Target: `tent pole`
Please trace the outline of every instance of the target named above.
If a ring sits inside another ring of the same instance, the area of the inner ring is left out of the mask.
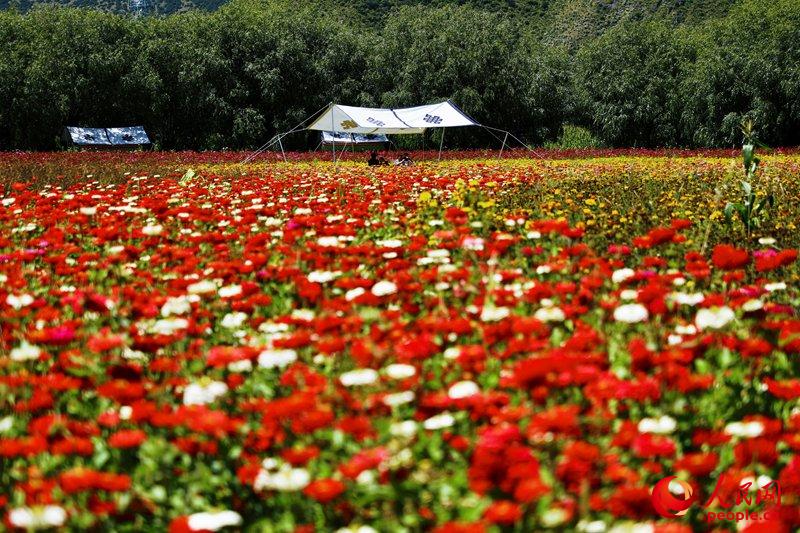
[[[282,139],[279,135],[278,140],[279,144],[282,154],[284,162],[288,161],[287,160],[283,145],[282,144]]]
[[[499,155],[499,160],[500,158],[501,160],[504,149],[509,133],[507,131],[504,137]]]
[[[334,168],[334,174],[336,171],[336,135],[334,123],[334,114],[332,110],[331,115],[331,120],[332,126],[331,130],[332,134],[332,153]]]
[[[441,134],[439,151],[438,158],[437,160],[440,161],[441,159],[443,143],[444,134],[445,130],[444,128],[441,128]]]

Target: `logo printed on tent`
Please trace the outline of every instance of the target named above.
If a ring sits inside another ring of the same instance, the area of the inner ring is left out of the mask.
[[[358,127],[357,123],[351,120],[345,120],[340,123],[341,127],[346,130],[348,129],[352,129]]]
[[[381,127],[385,126],[385,122],[378,120],[375,119],[371,117],[368,117],[367,119],[367,123],[368,122],[375,125],[379,127]]]
[[[441,117],[434,115],[434,116],[427,114],[426,113],[423,119],[423,120],[428,123],[438,124],[442,123],[442,121]]]

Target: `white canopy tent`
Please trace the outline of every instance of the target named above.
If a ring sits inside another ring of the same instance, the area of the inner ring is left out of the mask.
[[[509,132],[480,124],[465,113],[449,99],[439,103],[403,108],[372,108],[348,106],[331,103],[318,111],[291,130],[277,135],[243,161],[247,162],[274,144],[278,144],[285,158],[282,142],[282,138],[297,131],[310,130],[334,133],[332,146],[334,163],[336,159],[336,137],[342,134],[421,134],[430,128],[444,128],[477,126],[486,129],[497,139],[502,140],[491,132],[496,131],[505,134],[500,151],[501,157],[509,136],[528,147]],[[441,159],[443,138],[443,133],[440,139],[439,155]],[[305,124],[313,119],[309,126]]]
[[[388,109],[356,107],[333,104],[306,129],[314,130],[364,134],[421,134],[428,128],[437,128],[475,126],[481,125],[459,110],[450,100],[440,103],[407,108]]]

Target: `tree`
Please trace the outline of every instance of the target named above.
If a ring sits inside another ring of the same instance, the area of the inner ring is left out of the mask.
[[[576,76],[583,111],[605,143],[620,146],[668,146],[680,142],[680,103],[677,89],[686,60],[691,57],[691,51],[682,35],[661,22],[628,22],[614,28],[599,38],[586,44],[579,52],[577,59]]]

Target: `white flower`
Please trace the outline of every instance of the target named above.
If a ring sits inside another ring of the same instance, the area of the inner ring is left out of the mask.
[[[80,213],[87,216],[91,216],[95,215],[97,211],[97,207],[95,206],[91,206],[93,207],[81,207],[79,210]]]
[[[636,275],[634,270],[630,268],[623,268],[614,271],[612,275],[612,281],[618,284]]]
[[[11,416],[7,416],[7,417],[0,419],[0,433],[3,433],[9,431],[13,426],[13,417]]]
[[[635,300],[638,296],[638,291],[636,290],[631,289],[627,289],[620,292],[620,299],[627,301]]]
[[[317,245],[324,247],[339,247],[340,245],[338,237],[334,236],[322,236],[317,241]]]
[[[412,420],[407,420],[391,424],[389,431],[392,436],[399,437],[403,437],[408,438],[416,434],[418,427],[417,422]]]
[[[454,360],[459,358],[461,354],[461,348],[457,346],[453,346],[448,348],[444,352],[444,358],[448,360]]]
[[[386,405],[390,407],[401,405],[412,402],[415,397],[414,391],[405,391],[386,395],[382,398],[382,402]]]
[[[764,307],[764,303],[759,299],[752,299],[745,302],[741,307],[744,312],[752,312],[760,310]]]
[[[374,470],[363,470],[356,478],[356,482],[360,485],[375,485],[376,481],[376,475]]]
[[[773,479],[769,476],[761,474],[763,475],[759,475],[754,486],[756,487],[752,487],[751,490],[755,490],[755,488],[763,488],[772,483]]]
[[[666,415],[664,415],[658,418],[645,418],[640,421],[637,428],[640,433],[667,434],[674,432],[677,426],[677,423],[675,419]]]
[[[743,438],[754,438],[760,436],[764,430],[764,424],[758,421],[752,421],[750,422],[732,422],[726,425],[724,432],[730,435]]]
[[[461,399],[473,396],[480,393],[480,389],[478,385],[471,381],[466,380],[455,383],[448,388],[448,397],[452,399]]]
[[[775,282],[773,283],[769,283],[763,286],[766,291],[771,292],[786,290],[788,285],[784,282]]]
[[[11,205],[15,202],[15,198],[11,197],[6,197],[8,198],[3,198],[1,202],[4,207],[7,207]]]
[[[696,305],[703,302],[705,299],[703,293],[694,293],[674,292],[670,294],[670,298],[678,304],[681,305],[695,306]]]
[[[253,368],[252,361],[248,359],[244,359],[240,360],[231,362],[227,365],[227,369],[231,372],[238,373],[242,373],[250,371]]]
[[[349,526],[345,528],[341,528],[335,531],[335,533],[378,533],[378,531],[373,528],[369,526]]]
[[[616,308],[614,312],[614,319],[619,322],[628,323],[634,323],[646,321],[649,315],[646,307],[640,304],[625,304]]]
[[[365,289],[361,287],[356,287],[346,292],[345,297],[346,301],[351,301],[361,296],[366,293]]]
[[[378,247],[385,248],[398,248],[402,246],[403,242],[398,239],[387,239],[385,240],[380,240],[375,243]]]
[[[368,385],[374,383],[378,380],[378,373],[372,369],[355,369],[357,370],[350,371],[340,375],[339,379],[342,384],[343,385],[348,387]]]
[[[291,317],[296,320],[301,320],[307,322],[309,322],[313,320],[315,316],[315,312],[310,309],[294,309],[291,314]]]
[[[494,322],[499,321],[509,316],[510,312],[508,308],[502,307],[495,307],[491,305],[487,305],[489,306],[484,306],[481,312],[480,320],[484,322]]]
[[[322,271],[317,270],[310,273],[307,277],[308,281],[318,283],[325,283],[329,282],[333,280],[338,276],[338,272]]]
[[[34,302],[34,298],[30,294],[25,294],[18,296],[11,294],[9,294],[6,299],[6,303],[12,307],[16,310],[26,307],[30,305]]]
[[[242,289],[240,285],[229,285],[219,288],[218,293],[219,297],[224,298],[228,298],[240,295],[242,293]]]
[[[260,367],[267,368],[282,368],[292,363],[297,360],[297,354],[295,350],[291,349],[270,349],[260,352],[258,359],[258,363]]]
[[[191,312],[191,304],[189,300],[186,296],[179,296],[177,297],[171,297],[161,306],[161,316],[166,317],[172,315],[182,315]]]
[[[603,533],[606,531],[606,527],[605,523],[601,520],[591,521],[581,520],[577,525],[577,531],[584,533]]]
[[[533,317],[541,322],[563,322],[566,317],[564,312],[561,308],[554,306],[545,306],[537,310]]]
[[[548,265],[541,265],[536,268],[536,273],[540,275],[549,273],[552,271],[552,267]]]
[[[300,468],[294,468],[284,465],[276,472],[271,472],[262,469],[257,476],[254,485],[255,491],[266,489],[284,492],[299,491],[306,487],[310,482],[310,474],[306,469]]]
[[[462,248],[466,250],[478,251],[482,251],[484,248],[484,239],[477,237],[466,237],[462,243]]]
[[[38,359],[42,352],[40,348],[23,340],[19,346],[11,350],[10,356],[12,360],[20,362],[25,361]]]
[[[554,528],[563,524],[569,517],[568,512],[564,509],[556,507],[552,507],[547,509],[541,517],[541,521],[544,526],[548,528]]]
[[[390,364],[385,369],[386,375],[392,379],[406,379],[411,377],[416,374],[416,369],[413,365],[403,364]]]
[[[614,525],[607,533],[653,533],[655,529],[652,523],[636,523],[628,521]]]
[[[436,430],[445,428],[450,427],[455,424],[455,418],[450,414],[446,412],[433,416],[427,419],[423,423],[423,427],[428,430]]]
[[[445,258],[450,256],[450,253],[448,249],[436,249],[432,250],[428,250],[426,256],[432,258]]]
[[[233,312],[231,313],[227,313],[223,318],[221,322],[221,326],[228,329],[235,329],[241,327],[247,318],[247,314],[243,312]]]
[[[183,405],[200,405],[210,403],[214,401],[219,397],[223,395],[228,391],[228,387],[224,382],[218,381],[214,381],[205,384],[197,383],[190,384],[184,389],[183,400]]]
[[[161,234],[163,230],[163,226],[159,225],[150,225],[142,227],[142,234],[149,236],[155,236]]]
[[[150,332],[162,335],[172,335],[180,330],[188,328],[189,324],[188,320],[181,318],[164,318],[156,321],[150,328]]]
[[[385,296],[393,294],[397,292],[397,285],[390,281],[383,280],[376,283],[371,289],[371,293],[376,296],[379,297]]]
[[[695,324],[699,330],[710,329],[721,329],[735,318],[734,311],[726,306],[721,307],[705,308],[698,310],[695,319]]]
[[[210,280],[203,280],[190,284],[187,288],[187,292],[190,294],[205,294],[212,293],[217,291],[217,285],[214,281]]]
[[[758,240],[759,244],[764,245],[773,245],[777,242],[775,238],[767,237],[763,237]]]
[[[62,507],[54,505],[48,505],[36,507],[24,507],[12,509],[8,514],[8,518],[11,524],[18,528],[30,530],[41,529],[45,529],[62,526],[66,521],[67,516],[66,512]]]
[[[242,524],[242,516],[233,511],[228,510],[224,511],[196,513],[188,516],[188,524],[189,528],[196,531],[203,530],[215,531],[228,526],[236,526]]]

